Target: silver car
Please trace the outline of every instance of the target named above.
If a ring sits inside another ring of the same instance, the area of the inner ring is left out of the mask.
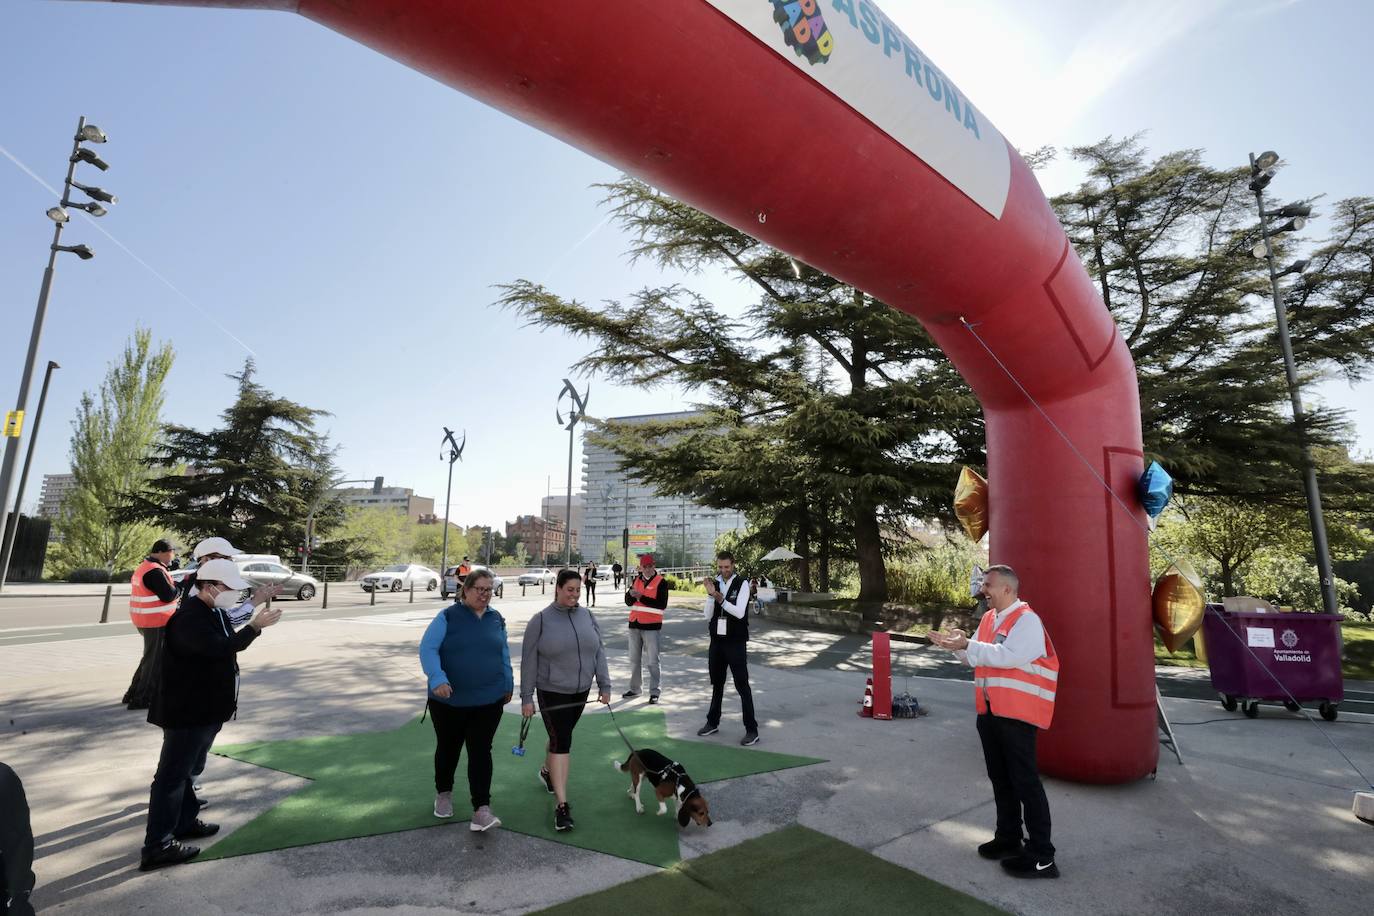
[[[244,561],[234,560],[243,576],[252,586],[269,585],[281,585],[283,597],[294,597],[300,600],[308,600],[314,597],[319,589],[319,581],[307,574],[291,570],[279,563],[264,561]],[[196,564],[172,572],[173,581],[179,585],[182,580],[195,572]]]

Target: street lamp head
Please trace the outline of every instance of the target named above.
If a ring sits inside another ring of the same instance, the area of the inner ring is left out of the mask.
[[[91,186],[86,186],[73,181],[71,184],[95,200],[113,204],[118,202],[118,198],[113,194],[97,187]]]
[[[107,135],[98,127],[92,124],[87,124],[82,126],[78,135],[75,139],[79,142],[83,142],[103,143],[107,142]]]
[[[47,217],[54,222],[60,224],[64,224],[68,222],[70,218],[66,210],[58,206],[47,209],[46,213]]]
[[[1295,217],[1301,217],[1305,218],[1310,217],[1312,208],[1307,204],[1291,204],[1274,211],[1269,211],[1266,215],[1284,218]]]
[[[1269,257],[1269,249],[1266,241],[1262,240],[1252,246],[1251,253],[1254,258],[1261,259]]]
[[[95,153],[91,150],[82,146],[75,153],[71,161],[76,162],[84,162],[92,165],[102,171],[108,170],[109,165]]]
[[[1282,226],[1273,231],[1276,233],[1281,233],[1295,231],[1299,231],[1305,227],[1306,223],[1306,219],[1302,217],[1294,217]]]
[[[1255,159],[1252,168],[1256,174],[1263,171],[1270,169],[1278,163],[1280,156],[1274,151],[1270,150],[1262,153]]]
[[[83,210],[96,217],[102,217],[108,213],[107,209],[99,203],[95,202],[81,203],[69,202],[68,206]]]
[[[1307,259],[1301,259],[1290,265],[1277,275],[1282,276],[1289,274],[1300,274],[1304,273],[1311,262]]]
[[[52,250],[69,252],[75,254],[82,260],[88,260],[94,257],[94,251],[84,244],[79,244],[74,246],[70,246],[54,245]]]
[[[1265,189],[1272,180],[1274,173],[1272,168],[1257,172],[1248,186],[1251,191],[1259,192]]]

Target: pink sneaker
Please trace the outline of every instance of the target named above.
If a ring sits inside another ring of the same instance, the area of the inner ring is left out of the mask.
[[[475,810],[470,822],[470,831],[475,832],[483,832],[501,825],[501,820],[491,812],[490,807],[484,805]]]

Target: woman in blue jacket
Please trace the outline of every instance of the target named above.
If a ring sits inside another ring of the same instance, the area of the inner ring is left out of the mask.
[[[461,588],[458,602],[436,616],[421,639],[419,655],[429,688],[428,708],[436,735],[434,816],[447,819],[453,815],[452,792],[457,765],[464,745],[468,754],[468,779],[473,811],[469,829],[476,832],[499,826],[501,822],[490,810],[490,790],[493,770],[491,747],[505,704],[513,697],[513,675],[504,617],[489,605],[494,588],[491,571],[477,568],[467,576]]]

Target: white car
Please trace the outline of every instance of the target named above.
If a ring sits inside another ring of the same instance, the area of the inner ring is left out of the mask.
[[[613,572],[612,565],[608,564],[598,565],[596,573],[596,579],[600,581],[609,581],[613,579]]]
[[[455,565],[446,569],[441,588],[441,598],[446,599],[452,594],[456,596],[459,589],[459,583],[457,572],[459,567]],[[504,587],[503,578],[492,571],[487,567],[482,565],[472,565],[470,571],[484,570],[491,574],[492,580],[493,596],[499,598],[503,596]]]
[[[363,590],[369,592],[374,590],[396,592],[406,590],[412,586],[427,591],[433,591],[439,587],[440,577],[436,571],[418,564],[393,564],[380,571],[363,577],[360,584]]]
[[[549,568],[532,568],[523,573],[518,577],[517,584],[523,586],[534,585],[538,585],[542,583],[555,584],[556,580],[556,573]]]

